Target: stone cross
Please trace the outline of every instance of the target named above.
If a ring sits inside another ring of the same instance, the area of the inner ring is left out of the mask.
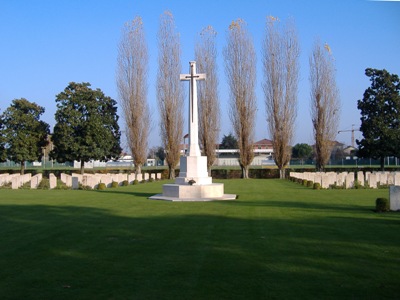
[[[189,127],[189,156],[201,156],[198,140],[198,112],[197,89],[197,80],[206,80],[206,74],[196,74],[196,62],[194,61],[189,62],[190,68],[190,74],[180,74],[180,81],[190,81],[189,92],[189,115],[188,119]]]

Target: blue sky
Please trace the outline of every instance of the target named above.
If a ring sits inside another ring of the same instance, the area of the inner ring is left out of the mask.
[[[205,0],[199,1],[163,0],[115,0],[111,1],[91,0],[0,0],[0,111],[6,109],[13,99],[25,98],[46,108],[43,119],[54,127],[55,95],[59,93],[71,82],[90,82],[93,88],[101,88],[106,95],[118,100],[115,79],[117,48],[123,24],[137,16],[142,16],[150,51],[149,102],[152,110],[153,122],[150,146],[161,145],[158,131],[159,125],[155,93],[157,65],[157,33],[160,15],[167,9],[174,14],[177,30],[181,35],[182,58],[182,72],[187,73],[189,61],[194,59],[194,46],[201,29],[211,24],[217,32],[218,64],[220,76],[221,136],[232,131],[227,112],[228,92],[224,71],[222,52],[226,39],[226,31],[231,21],[240,18],[246,21],[257,51],[257,94],[258,108],[255,139],[269,138],[265,115],[264,97],[261,87],[262,76],[261,51],[266,17],[272,15],[284,20],[291,16],[295,20],[301,47],[301,75],[298,98],[299,106],[294,143],[303,142],[313,144],[310,114],[309,66],[308,60],[315,38],[329,44],[335,58],[337,73],[337,84],[340,91],[342,107],[340,129],[351,129],[351,124],[360,125],[360,116],[356,103],[370,83],[363,71],[368,67],[386,69],[391,73],[400,74],[400,2],[353,0],[263,0],[235,1]],[[350,132],[338,134],[337,140],[350,145]],[[356,133],[356,138],[361,137],[360,133]]]

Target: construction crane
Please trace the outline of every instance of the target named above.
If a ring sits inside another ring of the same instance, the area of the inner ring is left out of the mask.
[[[340,130],[339,129],[338,134],[344,132],[350,132],[352,133],[351,138],[351,145],[354,149],[355,145],[355,139],[354,132],[356,131],[360,131],[360,129],[354,129],[355,124],[352,124],[352,129],[348,130]]]

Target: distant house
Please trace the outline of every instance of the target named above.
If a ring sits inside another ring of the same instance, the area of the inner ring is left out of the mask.
[[[356,148],[352,146],[349,146],[343,149],[343,153],[347,156],[352,156],[356,155],[357,150]]]
[[[261,139],[263,140],[256,141],[253,145],[254,157],[253,161],[251,165],[267,165],[274,164],[273,159],[273,148],[272,141],[268,139]],[[238,165],[239,149],[219,149],[219,145],[216,145],[216,152],[217,158],[214,165],[227,165],[231,166]],[[184,143],[180,145],[180,149],[181,155],[186,155],[189,144]],[[185,139],[187,138],[185,135]]]
[[[263,139],[259,141],[258,141],[253,144],[253,149],[260,149],[258,150],[265,149],[273,149],[273,144],[271,140],[267,139]]]
[[[273,145],[271,140],[267,139],[263,139],[259,141],[258,141],[253,144],[254,153],[256,156],[261,155],[267,156],[268,159],[272,159],[273,153],[274,153],[273,149]]]

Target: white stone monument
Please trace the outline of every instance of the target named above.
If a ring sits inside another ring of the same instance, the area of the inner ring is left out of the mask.
[[[224,194],[224,185],[221,183],[212,183],[212,178],[208,176],[207,165],[207,157],[201,155],[198,139],[198,114],[197,91],[197,80],[206,80],[206,74],[196,74],[196,62],[190,61],[190,74],[180,74],[180,80],[185,81],[189,81],[189,112],[188,116],[189,132],[189,147],[187,156],[181,156],[180,161],[180,171],[179,175],[176,179],[174,184],[163,184],[163,193],[150,197],[150,199],[174,201],[201,201],[224,200],[232,200],[236,199],[236,195],[230,194]]]

